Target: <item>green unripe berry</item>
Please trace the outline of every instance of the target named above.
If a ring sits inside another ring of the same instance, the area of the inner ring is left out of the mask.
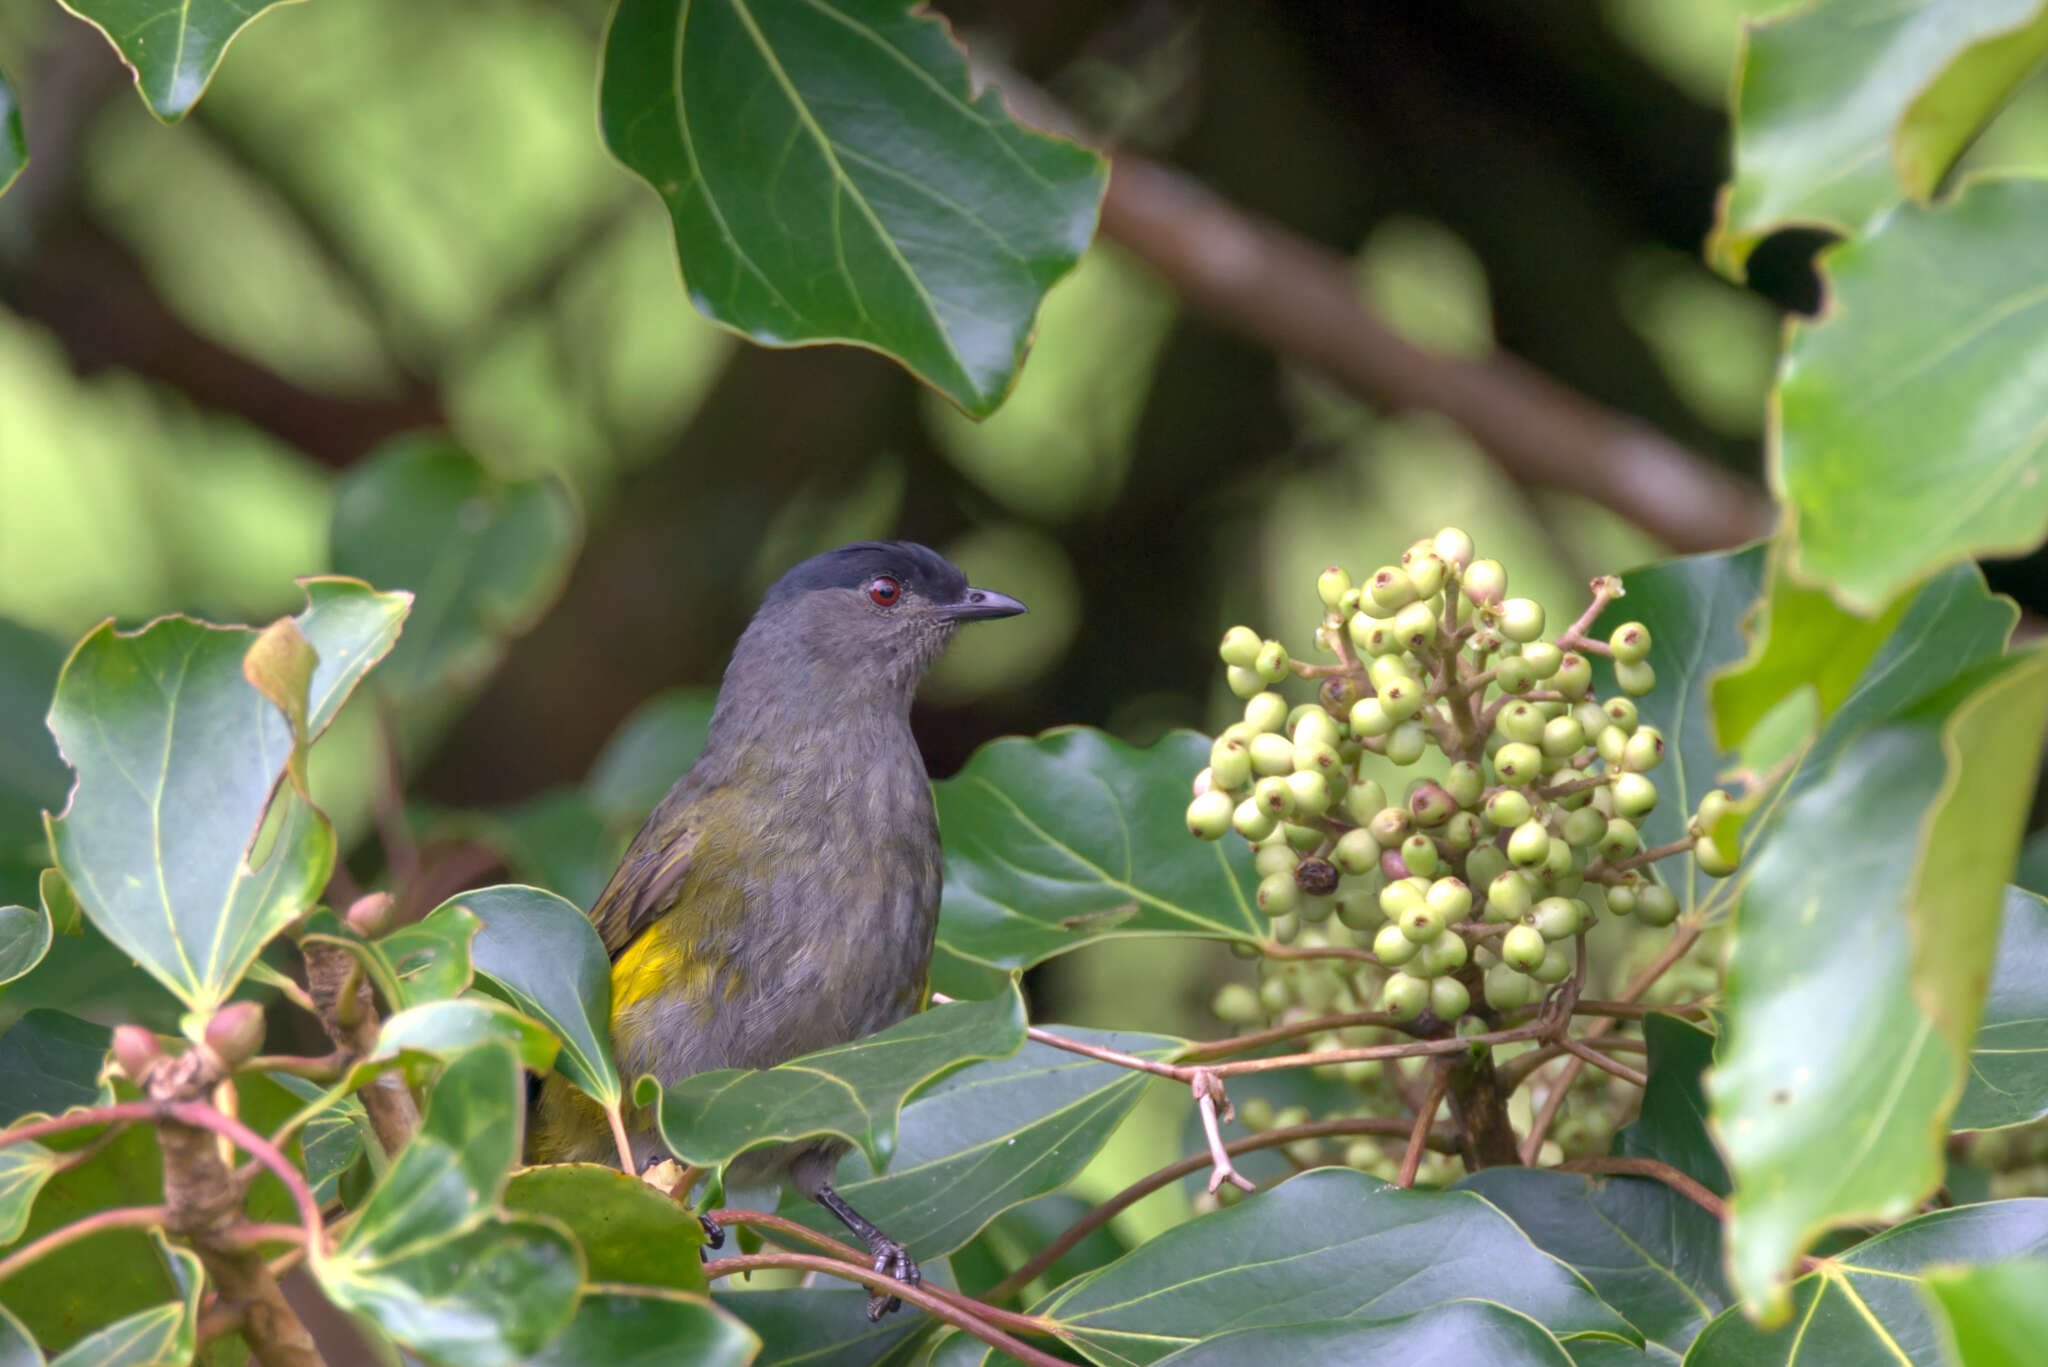
[[[1417,903],[1409,907],[1399,915],[1398,924],[1402,934],[1418,945],[1425,944],[1443,932],[1445,923],[1442,915],[1425,901],[1418,899]]]
[[[1563,944],[1553,944],[1548,949],[1540,963],[1530,971],[1530,976],[1540,983],[1553,984],[1563,982],[1573,971],[1574,957]]]
[[[1473,901],[1469,886],[1458,878],[1447,876],[1434,879],[1425,897],[1426,902],[1440,913],[1447,924],[1455,924],[1469,917]]]
[[[1226,791],[1242,788],[1249,782],[1252,774],[1252,762],[1246,746],[1234,741],[1226,742],[1220,741],[1212,748],[1210,769],[1212,789]]]
[[[1607,833],[1609,823],[1606,818],[1589,806],[1570,813],[1563,821],[1560,832],[1569,848],[1586,849],[1598,844]]]
[[[1426,834],[1416,833],[1406,838],[1399,848],[1399,855],[1409,875],[1428,879],[1436,873],[1440,864],[1440,859],[1434,840]]]
[[[1456,978],[1445,976],[1434,979],[1431,983],[1429,1010],[1439,1018],[1447,1022],[1457,1020],[1469,1010],[1471,1005],[1469,990]]]
[[[1381,927],[1375,935],[1372,946],[1373,955],[1383,966],[1396,967],[1406,964],[1420,952],[1420,945],[1406,936],[1398,924],[1390,923]]]
[[[1639,726],[1637,730],[1627,738],[1623,753],[1622,763],[1625,768],[1640,773],[1647,773],[1655,769],[1662,763],[1665,752],[1665,740],[1657,728],[1649,726]]]
[[[1557,717],[1545,722],[1539,747],[1545,755],[1555,758],[1567,758],[1575,754],[1585,746],[1585,734],[1579,723],[1574,717],[1568,715]]]
[[[1614,697],[1606,700],[1602,705],[1609,721],[1625,733],[1633,733],[1639,723],[1638,710],[1634,702],[1628,698]]]
[[[1260,733],[1258,729],[1240,720],[1225,727],[1216,740],[1220,742],[1233,742],[1248,750],[1252,742]]]
[[[1374,659],[1367,666],[1368,677],[1376,691],[1383,689],[1395,679],[1415,680],[1415,667],[1399,654],[1387,654]]]
[[[1637,891],[1636,898],[1635,918],[1644,924],[1655,927],[1669,926],[1677,917],[1681,908],[1676,895],[1669,889],[1659,884],[1648,884]]]
[[[1344,591],[1335,607],[1338,614],[1347,620],[1358,610],[1361,594],[1361,589],[1354,587]]]
[[[1732,856],[1723,851],[1712,835],[1699,836],[1694,843],[1694,856],[1700,871],[1715,879],[1730,876],[1739,866],[1739,856]]]
[[[1548,859],[1552,842],[1549,833],[1540,819],[1532,818],[1515,829],[1508,841],[1507,854],[1511,861],[1526,868],[1543,865]]]
[[[1407,911],[1424,904],[1424,894],[1403,878],[1388,883],[1379,893],[1378,901],[1381,912],[1390,919],[1397,920]]]
[[[1427,691],[1421,682],[1412,678],[1392,678],[1379,690],[1378,697],[1383,711],[1395,724],[1404,721],[1417,714],[1427,700]]]
[[[1495,720],[1496,730],[1510,741],[1536,745],[1540,741],[1546,721],[1537,704],[1519,700],[1505,704]]]
[[[1281,837],[1297,851],[1306,854],[1317,850],[1327,840],[1327,832],[1320,827],[1284,821],[1281,827]]]
[[[1609,723],[1594,734],[1594,749],[1610,769],[1618,770],[1622,768],[1629,737],[1621,728]]]
[[[1383,788],[1375,779],[1362,779],[1350,783],[1343,796],[1343,803],[1346,813],[1355,824],[1364,825],[1371,820],[1373,816],[1387,805]]]
[[[1381,848],[1368,830],[1361,827],[1347,832],[1339,838],[1332,852],[1332,860],[1343,872],[1358,876],[1366,876],[1379,868]]]
[[[1535,669],[1525,660],[1518,656],[1502,657],[1495,667],[1495,684],[1504,693],[1516,695],[1529,691],[1536,681]]]
[[[1590,919],[1589,910],[1583,901],[1554,895],[1538,901],[1528,914],[1528,921],[1546,941],[1557,941],[1571,938],[1585,928]]]
[[[1317,702],[1297,707],[1290,716],[1288,733],[1297,745],[1316,744],[1336,747],[1343,739],[1343,730],[1335,717]]]
[[[1465,596],[1478,606],[1487,606],[1499,603],[1505,595],[1507,584],[1506,572],[1497,561],[1490,559],[1480,559],[1470,562],[1462,576],[1462,587]]]
[[[1651,638],[1647,627],[1641,623],[1632,621],[1622,624],[1611,633],[1608,642],[1616,664],[1641,662],[1647,658],[1651,648]]]
[[[1318,593],[1324,604],[1333,609],[1340,607],[1344,596],[1353,587],[1350,575],[1341,566],[1332,566],[1325,569],[1318,579]]]
[[[1486,818],[1497,829],[1510,830],[1528,821],[1533,813],[1532,803],[1525,793],[1516,788],[1503,788],[1493,793],[1486,801],[1483,811]]]
[[[1378,568],[1364,586],[1364,596],[1385,613],[1393,613],[1416,600],[1418,590],[1404,569],[1392,565]]]
[[[1272,834],[1279,824],[1278,818],[1261,806],[1256,797],[1248,797],[1239,803],[1234,811],[1232,820],[1233,828],[1248,841],[1257,842]]]
[[[1254,853],[1254,869],[1262,879],[1276,873],[1293,874],[1300,862],[1300,854],[1282,839],[1259,845]]]
[[[1247,626],[1238,625],[1230,627],[1223,636],[1219,648],[1219,654],[1225,665],[1250,668],[1255,664],[1263,643],[1257,633]]]
[[[1458,851],[1471,850],[1489,835],[1477,816],[1470,812],[1461,810],[1453,814],[1438,832],[1439,841]]]
[[[1655,670],[1647,660],[1632,662],[1616,662],[1615,669],[1617,683],[1628,694],[1639,697],[1654,691],[1656,679]]]
[[[1404,1022],[1418,1018],[1428,1006],[1430,998],[1428,981],[1405,973],[1396,973],[1389,976],[1382,989],[1381,1009],[1397,1021]]]
[[[1576,699],[1584,696],[1591,687],[1592,679],[1592,669],[1589,659],[1577,652],[1564,652],[1556,671],[1550,677],[1551,686],[1566,697]]]
[[[1380,698],[1376,696],[1361,698],[1352,706],[1349,716],[1350,726],[1354,737],[1369,738],[1383,736],[1390,733],[1397,720],[1388,714]]]
[[[1257,992],[1245,983],[1228,983],[1219,989],[1212,1002],[1212,1013],[1222,1022],[1233,1025],[1248,1025],[1260,1020],[1263,1014]]]
[[[1656,805],[1658,794],[1654,781],[1640,773],[1626,772],[1616,776],[1611,787],[1617,812],[1620,816],[1633,820],[1648,814]]]
[[[1391,623],[1387,621],[1380,621],[1373,624],[1359,644],[1360,649],[1376,659],[1398,655],[1400,645]]]
[[[1503,650],[1506,644],[1505,638],[1498,632],[1490,628],[1482,628],[1473,632],[1467,640],[1467,647],[1476,660]],[[1464,600],[1460,599],[1461,606],[1470,606]]]
[[[1419,597],[1426,600],[1440,592],[1448,574],[1448,564],[1433,550],[1411,550],[1404,558],[1404,567]]]
[[[1499,951],[1503,964],[1523,973],[1530,973],[1543,961],[1549,947],[1545,937],[1532,925],[1518,924],[1511,927],[1501,938]]]
[[[1426,648],[1434,642],[1437,632],[1436,614],[1429,603],[1418,601],[1410,603],[1396,614],[1392,620],[1393,636],[1404,649],[1413,651]]]
[[[1442,786],[1459,808],[1470,808],[1479,802],[1485,787],[1485,778],[1480,766],[1470,761],[1458,761],[1450,766]]]
[[[1447,928],[1436,937],[1424,945],[1411,971],[1419,976],[1434,978],[1453,972],[1464,966],[1469,956],[1469,946],[1456,932]]]
[[[1520,643],[1534,642],[1542,633],[1545,623],[1544,608],[1533,599],[1518,597],[1505,599],[1499,606],[1499,629],[1508,639]]]
[[[1237,1110],[1244,1125],[1250,1130],[1274,1129],[1276,1116],[1274,1104],[1266,1098],[1254,1096],[1237,1105]]]
[[[1357,650],[1371,654],[1379,654],[1369,644],[1380,624],[1363,606],[1348,618],[1346,629],[1354,646]]]
[[[1227,668],[1225,674],[1226,683],[1230,691],[1239,698],[1248,699],[1256,695],[1265,688],[1265,682],[1252,668],[1233,665]]]
[[[1298,907],[1301,896],[1294,877],[1291,873],[1276,873],[1263,878],[1259,883],[1256,894],[1257,905],[1262,912],[1270,917],[1276,917],[1290,913]]]
[[[1384,754],[1389,761],[1400,766],[1412,764],[1421,759],[1428,746],[1428,733],[1420,721],[1412,719],[1399,724],[1386,738]]]
[[[1562,892],[1571,890],[1564,886],[1566,880],[1573,878],[1580,865],[1580,858],[1577,851],[1564,839],[1552,839],[1541,868],[1534,870],[1552,890]]]
[[[1247,701],[1243,714],[1245,723],[1261,733],[1279,734],[1283,732],[1289,709],[1285,700],[1279,693],[1268,690],[1261,692]]]
[[[1607,821],[1598,845],[1600,855],[1612,863],[1626,858],[1640,850],[1640,835],[1635,823],[1626,818],[1616,817]]]
[[[1553,643],[1539,640],[1526,643],[1521,652],[1521,658],[1532,668],[1538,681],[1551,679],[1561,667],[1563,652]]]
[[[1446,526],[1436,533],[1431,543],[1433,550],[1451,567],[1461,570],[1471,564],[1474,553],[1474,542],[1468,533],[1454,526]]]
[[[1529,911],[1533,901],[1531,883],[1526,875],[1510,868],[1498,874],[1488,884],[1485,917],[1489,922],[1502,923],[1517,920]]]
[[[1230,829],[1234,804],[1225,793],[1214,788],[1191,801],[1186,814],[1187,827],[1192,835],[1203,840],[1218,840]]]
[[[1365,888],[1357,886],[1342,886],[1332,899],[1334,913],[1339,922],[1353,932],[1363,932],[1377,927],[1382,919],[1377,910],[1376,897]]]
[[[1266,977],[1261,983],[1258,992],[1260,1005],[1267,1016],[1278,1016],[1293,1004],[1291,987],[1287,980],[1277,976]]]
[[[1367,828],[1383,849],[1398,846],[1412,829],[1412,818],[1405,807],[1386,806],[1372,816],[1367,823]]]
[[[1466,858],[1466,879],[1470,887],[1477,888],[1487,886],[1501,873],[1507,871],[1509,866],[1505,854],[1491,843],[1473,848]]]
[[[1607,888],[1605,894],[1606,905],[1611,914],[1618,916],[1629,916],[1636,908],[1638,899],[1636,889],[1626,885],[1615,885]]]
[[[1292,815],[1308,817],[1320,816],[1330,808],[1332,800],[1328,781],[1321,771],[1296,771],[1284,779],[1292,795]]]
[[[1284,646],[1278,640],[1267,640],[1260,650],[1253,667],[1262,679],[1269,684],[1281,681],[1289,672],[1290,658]]]
[[[1311,741],[1306,743],[1297,742],[1292,752],[1291,767],[1296,773],[1311,773],[1326,779],[1338,778],[1343,766],[1341,755],[1334,745]]]
[[[1732,808],[1732,798],[1724,790],[1712,789],[1701,798],[1696,814],[1690,825],[1694,835],[1712,833]]]
[[[1580,724],[1584,736],[1596,741],[1600,733],[1609,726],[1610,720],[1598,702],[1590,698],[1582,698],[1569,706],[1568,714]]]
[[[1294,747],[1284,736],[1270,732],[1263,732],[1253,738],[1248,753],[1253,774],[1260,776],[1276,776],[1293,772]]]
[[[1442,825],[1458,808],[1458,804],[1444,787],[1430,780],[1419,780],[1412,786],[1408,795],[1407,805],[1417,825],[1424,828],[1434,828]]]
[[[1529,1005],[1536,997],[1535,985],[1524,973],[1503,962],[1487,970],[1484,981],[1484,997],[1488,1006],[1496,1011],[1513,1011]]]
[[[1534,783],[1541,777],[1543,756],[1537,747],[1523,742],[1510,742],[1501,746],[1493,757],[1494,771],[1500,782],[1515,787],[1524,787]]]

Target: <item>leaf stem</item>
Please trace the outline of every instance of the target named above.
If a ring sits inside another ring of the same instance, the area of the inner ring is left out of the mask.
[[[620,1162],[622,1170],[630,1174],[634,1172],[635,1167],[631,1142],[625,1126],[621,1103],[615,1099],[604,1107]]]
[[[161,1226],[169,1216],[169,1208],[163,1205],[124,1207],[100,1211],[51,1231],[0,1260],[0,1282],[4,1282],[20,1269],[65,1246],[103,1232],[118,1229]]]
[[[1218,1100],[1228,1109],[1222,1085],[1213,1072],[1197,1068],[1191,1083],[1208,1146],[1213,1170],[1207,1188],[1211,1195],[1226,1181],[1245,1191],[1255,1190],[1256,1184],[1235,1170],[1229,1153],[1221,1138],[1218,1120]]]

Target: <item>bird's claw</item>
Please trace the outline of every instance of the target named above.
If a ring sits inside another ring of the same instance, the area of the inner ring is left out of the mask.
[[[918,1286],[921,1282],[921,1271],[902,1244],[880,1237],[870,1240],[870,1251],[874,1256],[872,1270],[911,1286]],[[900,1308],[901,1300],[897,1296],[873,1290],[866,1301],[866,1316],[872,1322],[878,1322],[885,1315]]]
[[[721,1249],[725,1242],[725,1228],[708,1215],[699,1214],[698,1218],[704,1235],[704,1246],[713,1250]]]

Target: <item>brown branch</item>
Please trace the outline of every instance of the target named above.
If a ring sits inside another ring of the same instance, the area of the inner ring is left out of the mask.
[[[1556,1042],[1563,1049],[1583,1061],[1639,1088],[1647,1086],[1647,1078],[1645,1074],[1567,1035],[1561,1035]]]
[[[1597,1175],[1616,1175],[1649,1178],[1661,1182],[1693,1202],[1718,1220],[1726,1220],[1728,1212],[1725,1201],[1698,1181],[1671,1165],[1647,1157],[1590,1156],[1566,1161],[1556,1165],[1556,1170]]]
[[[1405,1188],[1413,1186],[1434,1120],[1444,1101],[1450,1074],[1450,1065],[1441,1063],[1432,1069],[1432,1078],[1416,1117],[1394,1185]]]
[[[1352,1012],[1317,1017],[1232,1037],[1196,1044],[1182,1051],[1178,1057],[1191,1061],[1214,1059],[1307,1035],[1353,1027],[1366,1027],[1402,1030],[1406,1024],[1383,1012]]]
[[[1219,1100],[1228,1113],[1222,1085],[1213,1073],[1207,1070],[1197,1070],[1191,1084],[1212,1163],[1212,1170],[1207,1189],[1212,1196],[1225,1181],[1245,1191],[1255,1190],[1255,1183],[1235,1170],[1229,1153],[1221,1137],[1218,1120]]]
[[[1574,1015],[1601,1016],[1630,1021],[1641,1020],[1652,1014],[1665,1014],[1684,1019],[1694,1019],[1706,1016],[1712,1005],[1711,1001],[1703,999],[1690,1002],[1665,1005],[1644,1005],[1636,1002],[1581,1000],[1574,1007]]]
[[[1350,946],[1331,945],[1316,947],[1295,946],[1267,940],[1256,945],[1262,956],[1277,960],[1310,960],[1336,958],[1378,964],[1377,958],[1368,951]]]
[[[308,984],[324,1028],[342,1053],[353,1061],[373,1051],[380,1026],[370,987],[363,979],[355,957],[337,944],[309,941],[302,944]],[[379,1142],[387,1155],[395,1154],[417,1129],[420,1117],[417,1104],[400,1074],[388,1073],[371,1080],[358,1092]]]

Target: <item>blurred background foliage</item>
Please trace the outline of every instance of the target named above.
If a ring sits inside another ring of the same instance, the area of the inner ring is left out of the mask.
[[[322,0],[279,8],[241,36],[202,105],[174,127],[153,120],[100,36],[48,0],[0,0],[0,61],[27,112],[33,161],[0,210],[0,816],[61,805],[65,774],[39,724],[64,649],[97,621],[177,611],[258,623],[300,605],[293,577],[339,569],[379,579],[377,551],[344,553],[337,493],[395,438],[440,430],[502,490],[558,481],[560,579],[537,590],[531,631],[500,631],[477,666],[439,695],[359,700],[315,752],[315,786],[362,878],[375,874],[393,831],[484,850],[449,876],[521,872],[587,898],[615,842],[695,744],[707,688],[764,587],[795,559],[864,536],[922,539],[1032,607],[1030,617],[965,636],[933,678],[915,720],[935,776],[992,736],[1076,721],[1145,741],[1171,726],[1215,726],[1227,711],[1212,643],[1232,620],[1276,624],[1303,654],[1318,611],[1300,592],[1333,560],[1362,574],[1445,521],[1462,525],[1562,622],[1578,613],[1587,579],[1673,550],[1595,501],[1515,476],[1440,413],[1380,409],[1191,308],[1139,257],[1103,241],[1047,300],[1030,362],[997,416],[974,424],[881,358],[845,348],[774,352],[740,344],[689,307],[660,203],[602,150],[591,93],[606,6],[598,0]],[[1424,5],[951,2],[939,5],[975,54],[1024,74],[1111,138],[1187,172],[1229,203],[1355,258],[1359,300],[1425,352],[1477,360],[1505,352],[1752,480],[1783,316],[1817,306],[1809,233],[1766,243],[1743,289],[1712,275],[1698,257],[1728,153],[1724,107],[1742,19],[1788,8],[1782,0],[1552,0]],[[1209,944],[1107,944],[1036,973],[1037,1016],[1195,1033],[1227,956]],[[2048,168],[2048,85],[2036,78],[1970,153],[1969,166]],[[1110,1191],[1186,1119],[1163,1093],[1154,1123],[1127,1125],[1097,1165]],[[37,991],[104,990],[108,960],[62,943]],[[0,849],[0,902],[31,900],[40,851]],[[1172,1218],[1170,1190],[1128,1213],[1134,1232]],[[394,761],[408,775],[406,811],[379,810]],[[0,1019],[36,1005],[14,988]]]

